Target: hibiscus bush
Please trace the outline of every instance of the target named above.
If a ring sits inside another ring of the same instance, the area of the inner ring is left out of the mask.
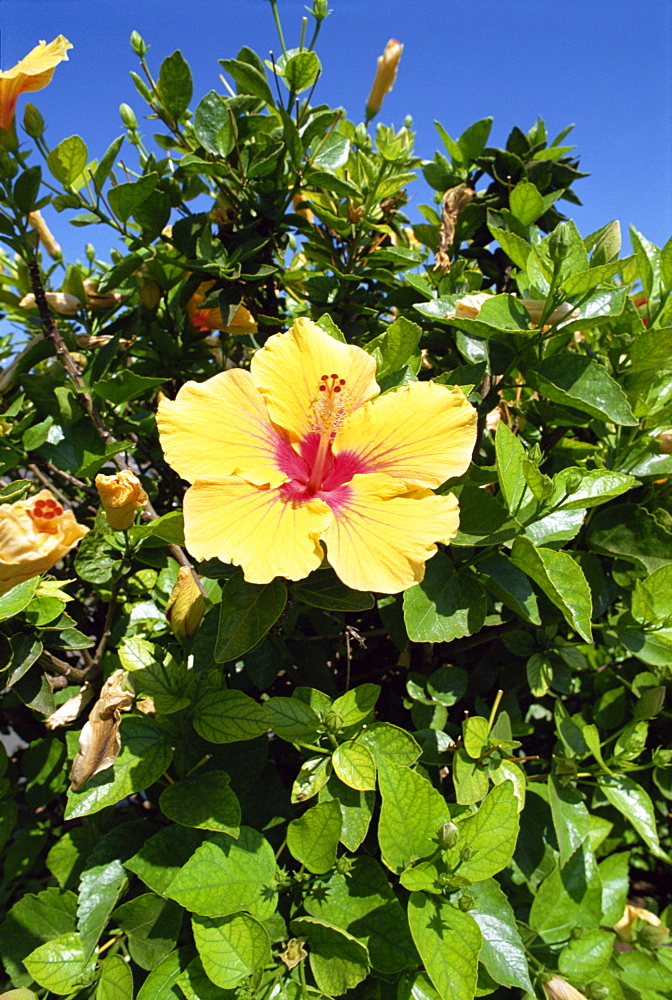
[[[0,830],[1,864],[0,987],[11,1000],[65,996],[108,1000],[307,1000],[348,995],[353,1000],[533,1000],[662,1000],[672,988],[670,861],[671,746],[666,694],[672,667],[672,240],[660,249],[633,228],[624,255],[618,221],[583,236],[568,216],[583,175],[566,130],[553,139],[541,120],[490,146],[491,118],[480,119],[456,139],[438,124],[439,152],[416,151],[410,119],[400,128],[374,122],[402,57],[400,42],[387,44],[361,117],[321,103],[316,41],[327,13],[324,0],[314,0],[309,33],[268,63],[249,47],[221,59],[222,89],[194,97],[190,69],[179,50],[161,60],[135,32],[130,38],[136,106],[121,105],[123,131],[107,150],[91,151],[76,133],[49,146],[38,108],[18,97],[69,71],[65,38],[41,45],[0,78],[0,305],[4,314],[0,384]],[[65,261],[56,237],[70,223],[90,238],[84,261]],[[434,193],[410,222],[405,207],[421,175]]]

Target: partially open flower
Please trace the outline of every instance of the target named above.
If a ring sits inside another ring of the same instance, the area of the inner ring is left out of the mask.
[[[574,318],[578,317],[578,310],[575,310],[571,303],[564,302],[554,310],[546,320],[546,324],[553,325],[566,318]],[[520,300],[522,304],[528,312],[533,323],[539,323],[546,304],[543,300]]]
[[[68,59],[66,52],[73,46],[60,34],[55,40],[48,44],[42,41],[11,69],[0,73],[0,128],[9,130],[15,115],[16,102],[20,94],[43,89],[51,80],[55,67],[60,61]]]
[[[182,565],[179,571],[177,580],[174,586],[165,611],[167,620],[178,637],[190,639],[194,636],[205,613],[205,601],[190,569]]]
[[[403,45],[395,39],[390,39],[387,44],[383,53],[378,59],[376,73],[372,87],[366,103],[366,120],[373,118],[379,112],[384,96],[390,92],[396,79],[398,65],[403,51]]]
[[[188,301],[186,308],[192,326],[198,331],[217,330],[237,335],[253,334],[257,332],[257,325],[252,315],[245,306],[240,305],[231,323],[225,324],[219,307],[201,308],[202,304],[207,297],[214,282],[203,282],[197,289]]]
[[[95,482],[106,517],[110,526],[116,531],[128,529],[133,523],[137,510],[141,509],[148,503],[148,497],[139,480],[131,471],[122,471],[110,476],[100,474],[96,476]]]
[[[623,915],[613,928],[619,940],[628,943],[632,941],[632,932],[635,921],[640,920],[653,927],[662,927],[662,923],[659,917],[652,912],[642,908],[627,904]]]
[[[544,989],[549,1000],[586,1000],[585,995],[560,977],[554,976],[551,979],[543,984]]]
[[[454,311],[453,315],[457,318],[476,319],[484,303],[492,297],[490,293],[480,292],[466,295],[455,302]]]
[[[48,490],[42,490],[36,496],[10,504],[0,504],[0,595],[5,593],[13,587],[47,571],[65,556],[90,529],[77,522],[72,511],[66,511]]]

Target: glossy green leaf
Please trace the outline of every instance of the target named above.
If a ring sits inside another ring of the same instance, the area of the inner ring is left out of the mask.
[[[410,894],[408,904],[408,918],[412,936],[428,975],[442,1000],[474,1000],[479,954],[482,943],[481,930],[471,914],[461,911],[448,902],[437,897],[415,892]]]
[[[204,692],[194,707],[194,728],[206,740],[213,743],[229,743],[254,739],[264,733],[272,725],[265,711],[265,707],[243,692],[218,689]]]
[[[88,961],[83,944],[76,932],[60,936],[39,946],[25,958],[24,963],[30,974],[41,986],[58,995],[70,994],[76,987],[85,983],[91,978],[93,970],[93,961]]]
[[[173,902],[152,893],[145,893],[121,905],[114,911],[113,918],[122,931],[127,935],[128,947],[131,957],[141,968],[150,971],[173,951],[179,935],[184,911]]]
[[[653,853],[660,857],[666,857],[665,851],[661,850],[655,815],[650,797],[644,788],[633,779],[623,774],[614,774],[598,777],[598,783],[607,800],[629,821]]]
[[[335,750],[332,759],[334,771],[343,783],[354,789],[363,791],[376,789],[376,770],[374,761],[370,751],[363,745],[354,741],[346,741]]]
[[[601,897],[601,886],[598,869],[591,849],[584,842],[562,867],[555,865],[551,871],[538,888],[531,907],[529,918],[530,926],[539,932],[542,938],[549,943],[565,941],[574,927],[581,927],[585,930],[594,930],[600,925],[602,916]]]
[[[525,621],[537,625],[541,624],[536,596],[527,576],[503,554],[494,554],[479,563],[479,574],[486,579],[482,580],[493,596]]]
[[[170,819],[183,826],[192,827],[228,834],[237,839],[239,833],[241,812],[238,799],[229,786],[230,778],[224,771],[213,771],[198,773],[187,777],[171,785],[162,792],[159,801],[160,810]]]
[[[289,823],[287,830],[287,846],[292,856],[313,873],[320,874],[327,872],[335,864],[342,823],[340,807],[336,799],[311,806],[303,815]]]
[[[515,848],[519,830],[518,802],[511,782],[505,781],[491,790],[475,813],[469,816],[459,824],[460,838],[457,847],[451,849],[452,863],[462,862],[459,866],[459,875],[473,882],[481,881],[490,877],[503,869],[510,859]],[[461,860],[460,853],[465,845],[469,850],[469,857]]]
[[[288,58],[283,67],[283,74],[288,85],[295,94],[299,94],[313,85],[321,72],[320,60],[314,51],[304,51],[296,52]]]
[[[605,926],[613,926],[621,919],[625,911],[629,889],[629,867],[630,857],[628,852],[620,852],[604,858],[598,865],[602,890],[602,921]]]
[[[195,829],[176,826],[168,826],[146,840],[137,853],[124,862],[124,867],[137,875],[148,887],[158,894],[163,895],[174,878],[204,839],[206,834]]]
[[[338,996],[357,986],[365,977],[369,968],[369,958],[367,950],[362,942],[342,929],[312,917],[302,917],[291,921],[291,929],[294,934],[304,937],[308,941],[310,966],[318,988],[327,996]]]
[[[486,608],[485,594],[476,576],[466,571],[458,573],[449,557],[439,551],[427,564],[424,580],[404,592],[404,615],[409,637],[413,642],[448,642],[480,631],[485,618]]]
[[[331,711],[341,717],[343,727],[358,725],[368,718],[374,710],[381,691],[380,685],[367,683],[352,688],[343,695],[334,700]]]
[[[506,987],[516,987],[533,994],[527,960],[513,910],[504,892],[494,879],[490,878],[470,886],[469,893],[475,900],[476,906],[469,912],[481,930],[482,938],[482,946],[479,958],[492,978],[498,983]]]
[[[88,156],[87,146],[80,136],[74,135],[61,141],[48,155],[47,162],[50,171],[57,181],[67,186],[73,184],[82,173],[87,164]]]
[[[524,178],[514,187],[509,196],[509,202],[511,211],[522,224],[526,226],[534,222],[544,213],[546,208],[544,200],[536,186]]]
[[[562,612],[569,624],[588,642],[592,641],[591,627],[592,601],[590,590],[584,574],[578,564],[569,553],[548,548],[536,548],[532,541],[519,536],[514,542],[511,552],[511,561],[537,584],[546,595]]]
[[[293,596],[309,605],[333,611],[362,611],[373,607],[374,601],[373,597],[369,592],[355,591],[345,586],[331,569],[318,569],[312,573],[304,580],[292,585],[291,589]]]
[[[191,72],[188,64],[180,51],[177,50],[164,59],[160,68],[158,83],[158,90],[163,107],[171,118],[176,121],[180,118],[188,107],[193,91],[193,84]]]
[[[527,382],[545,397],[555,402],[573,407],[602,420],[625,426],[635,426],[637,422],[624,393],[618,384],[599,363],[583,355],[565,353],[550,357],[525,372]]]
[[[268,584],[261,585],[251,584],[245,581],[241,572],[237,572],[227,581],[222,590],[219,625],[215,651],[215,661],[220,663],[238,659],[247,651],[256,646],[267,633],[281,613],[286,603],[287,592],[285,587],[278,578]]]
[[[321,788],[319,795],[320,801],[327,801],[332,798],[337,800],[341,809],[342,823],[340,841],[348,850],[354,852],[363,842],[368,832],[373,813],[376,796],[373,791],[358,791],[342,783],[336,776],[332,775],[326,785]]]
[[[129,964],[119,955],[109,955],[102,961],[100,975],[96,989],[95,1000],[133,1000],[133,975]]]
[[[557,838],[560,854],[560,864],[564,865],[571,857],[574,852],[588,839],[590,831],[590,816],[582,797],[572,785],[563,784],[556,776],[549,776],[548,781],[549,802],[553,818],[553,823]]]
[[[601,972],[609,964],[613,951],[614,938],[612,933],[597,929],[585,933],[579,938],[570,941],[560,954],[558,962],[560,972],[586,982],[598,980]]]
[[[215,919],[203,916],[192,916],[192,924],[195,943],[208,978],[223,989],[232,989],[257,970],[264,966],[271,958],[270,942],[266,931],[262,924],[247,913],[235,913]]]
[[[589,547],[598,553],[620,557],[641,566],[652,573],[661,566],[672,563],[672,534],[668,531],[644,508],[635,504],[621,504],[599,511],[592,518],[587,534],[587,540]]]

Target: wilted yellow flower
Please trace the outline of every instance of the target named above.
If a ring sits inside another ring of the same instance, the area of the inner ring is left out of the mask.
[[[295,212],[305,218],[311,225],[314,221],[314,214],[311,208],[304,205],[304,207],[297,207],[306,201],[306,196],[299,192],[293,196],[292,203]]]
[[[379,112],[384,96],[390,92],[396,79],[398,65],[403,51],[403,45],[395,39],[389,39],[382,56],[378,57],[376,74],[366,105],[366,120],[373,118]]]
[[[625,942],[631,942],[633,925],[638,919],[648,924],[653,927],[662,927],[662,923],[659,917],[652,912],[642,908],[627,904],[622,917],[613,927],[619,940]]]
[[[125,294],[117,292],[98,293],[97,288],[97,283],[87,278],[83,283],[87,298],[86,304],[88,309],[98,310],[110,309],[124,302],[127,297]]]
[[[128,672],[120,668],[112,674],[102,687],[98,701],[94,705],[80,734],[78,752],[73,761],[70,777],[72,789],[76,791],[94,775],[115,763],[121,747],[119,732],[120,712],[130,710],[134,694],[123,686]]]
[[[453,315],[457,318],[476,319],[484,303],[492,297],[490,293],[480,292],[481,293],[469,294],[464,296],[455,302],[454,311]]]
[[[459,388],[452,390],[433,382],[412,382],[378,398],[375,359],[361,348],[335,340],[309,319],[299,318],[288,332],[271,336],[251,360],[251,370],[230,369],[202,383],[186,382],[174,402],[162,400],[156,417],[167,462],[191,485],[184,502],[186,548],[199,560],[213,557],[242,566],[246,581],[261,584],[280,576],[299,581],[321,565],[327,547],[329,561],[342,581],[354,589],[396,594],[423,579],[426,561],[437,551],[436,542],[449,542],[458,530],[459,511],[456,497],[431,492],[449,478],[461,475],[469,465],[476,435],[476,412]]]
[[[166,617],[173,630],[179,637],[190,639],[196,632],[205,612],[205,601],[190,569],[182,565],[165,610]]]
[[[110,476],[100,474],[96,476],[95,483],[109,525],[115,530],[125,530],[131,526],[135,518],[136,511],[144,507],[148,501],[148,497],[139,480],[131,471],[122,471]]]
[[[42,490],[36,496],[10,504],[0,504],[0,595],[5,593],[13,587],[47,571],[66,555],[90,529],[77,522],[71,510],[65,511],[48,490]]]
[[[45,87],[51,81],[55,67],[60,61],[68,59],[66,52],[73,45],[60,34],[55,40],[48,44],[42,41],[25,57],[11,69],[0,73],[0,128],[9,129],[14,118],[16,102],[20,94],[39,90]]]
[[[583,994],[563,979],[554,975],[548,982],[542,984],[549,1000],[588,1000]]]
[[[56,312],[62,315],[70,316],[74,315],[82,308],[82,304],[79,299],[68,293],[47,291],[45,295],[48,305]],[[37,306],[35,296],[32,292],[25,295],[19,303],[19,308],[28,309],[35,309]]]
[[[186,309],[192,326],[198,331],[219,330],[236,335],[255,334],[258,328],[253,316],[245,306],[240,305],[231,323],[226,326],[219,307],[201,308],[201,304],[206,298],[215,281],[202,283],[187,302]]]
[[[549,326],[554,324],[565,318],[575,318],[579,314],[569,302],[564,302],[553,311],[546,321]],[[539,323],[545,307],[545,302],[541,300],[520,300],[522,304],[528,312],[533,323]]]
[[[62,259],[62,250],[60,246],[49,229],[40,212],[36,210],[30,213],[28,219],[29,223],[37,232],[40,241],[49,255],[54,259]]]
[[[45,726],[49,729],[54,729],[68,724],[72,722],[79,716],[93,696],[93,690],[90,684],[86,683],[80,689],[78,693],[67,700],[56,710],[49,716],[44,721]]]

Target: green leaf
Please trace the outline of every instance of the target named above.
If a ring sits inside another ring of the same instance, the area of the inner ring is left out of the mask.
[[[510,516],[501,499],[482,489],[472,482],[467,482],[462,486],[456,488],[454,492],[459,496],[460,506],[460,528],[452,543],[453,545],[470,546],[497,545],[509,541],[517,534],[522,533],[523,527],[519,521]]]
[[[411,893],[408,902],[408,918],[412,936],[427,972],[442,1000],[474,1000],[478,966],[478,958],[482,943],[482,936],[479,926],[470,914],[459,910],[446,901],[434,896],[427,896],[423,893]]]
[[[277,578],[268,584],[259,585],[247,583],[244,579],[241,571],[237,571],[226,583],[222,589],[219,628],[215,649],[215,661],[221,663],[237,659],[260,642],[279,617],[286,603],[287,591],[282,582]]]
[[[103,186],[109,175],[126,137],[123,135],[116,138],[110,145],[105,153],[102,157],[98,166],[95,171],[95,180],[97,188],[102,190]]]
[[[291,742],[295,740],[307,742],[314,742],[322,725],[320,719],[310,706],[296,697],[289,698],[281,697],[277,697],[267,700],[264,705],[269,727],[280,737]]]
[[[35,576],[15,586],[6,593],[0,596],[0,622],[13,617],[18,614],[26,608],[33,598],[35,591],[40,580],[40,576]]]
[[[525,370],[525,377],[528,384],[552,401],[573,407],[599,419],[625,426],[636,426],[638,422],[633,413],[623,390],[598,362],[582,355],[563,353],[544,359],[532,369]]]
[[[560,853],[560,864],[564,865],[581,845],[588,839],[590,832],[590,816],[582,797],[572,785],[563,785],[555,775],[549,775],[548,782],[549,802]]]
[[[165,891],[167,895],[188,909],[204,916],[215,917],[225,916],[240,910],[247,910],[260,920],[266,920],[275,912],[277,900],[277,886],[275,882],[276,863],[272,848],[259,832],[243,825],[238,841],[222,834],[213,835],[200,846],[179,870]]]
[[[474,160],[481,156],[490,133],[493,121],[493,117],[487,117],[478,121],[467,127],[457,141],[457,146],[468,160]]]
[[[208,978],[223,989],[232,989],[271,960],[270,940],[264,926],[247,913],[234,913],[227,916],[215,918],[193,915],[192,924],[195,943]]]
[[[531,327],[529,313],[515,296],[508,294],[501,294],[489,298],[482,306],[477,319],[457,318],[453,315],[444,315],[444,320],[452,326],[464,331],[474,337],[502,340],[510,343],[512,334],[522,335],[528,337],[538,336],[538,331]],[[434,316],[434,310],[428,309],[432,302],[414,307],[427,315]]]
[[[531,250],[531,245],[514,233],[499,227],[492,225],[488,226],[492,235],[499,243],[502,249],[518,268],[525,269]]]
[[[378,380],[409,365],[416,374],[420,364],[420,354],[419,343],[422,332],[421,328],[416,324],[401,316],[387,328],[385,332],[376,337],[364,346],[369,355],[379,351],[380,358],[376,376]]]
[[[207,151],[217,156],[228,155],[222,152],[220,136],[223,130],[230,130],[230,119],[232,114],[222,96],[213,90],[206,94],[199,103],[194,114],[194,130],[197,138]]]
[[[640,951],[630,951],[632,952],[617,955],[615,960],[619,971],[619,979],[624,980],[627,985],[642,993],[646,996],[668,996],[672,987],[672,972],[660,958],[645,954]]]
[[[150,889],[161,895],[165,895],[167,889],[175,876],[186,863],[196,849],[203,842],[205,834],[198,830],[170,825],[147,839],[138,852],[124,862],[124,867],[136,874]]]
[[[129,964],[119,955],[108,955],[102,963],[94,1000],[133,1000],[133,975]]]
[[[48,155],[47,164],[52,175],[62,184],[69,186],[79,177],[86,166],[88,158],[88,151],[85,142],[76,134],[61,141]]]
[[[533,994],[527,960],[513,910],[506,896],[496,881],[491,878],[474,884],[469,890],[477,905],[469,912],[478,925],[482,935],[482,947],[479,958],[491,976],[497,983],[506,987],[517,987]]]
[[[490,791],[477,811],[459,824],[460,840],[457,847],[450,850],[456,864],[460,859],[460,853],[464,846],[469,848],[470,856],[459,865],[459,874],[474,883],[489,878],[506,867],[515,849],[519,828],[518,803],[512,782],[504,781]]]
[[[645,581],[636,580],[631,605],[631,613],[636,620],[645,625],[654,626],[672,626],[672,563],[656,569]]]
[[[213,771],[189,776],[171,785],[162,792],[158,802],[161,810],[168,818],[181,825],[228,834],[235,838],[239,836],[241,812],[238,799],[229,786],[230,778],[224,771]]]
[[[79,986],[91,979],[94,966],[93,960],[87,961],[84,947],[77,933],[69,933],[56,938],[38,947],[24,959],[24,963],[31,976],[42,986],[54,993],[61,995],[70,994]]]
[[[366,683],[352,688],[343,695],[334,700],[331,707],[332,712],[341,717],[343,727],[355,726],[367,719],[373,712],[381,692],[380,686],[372,683]]]
[[[535,185],[526,179],[523,179],[514,187],[509,196],[510,209],[514,216],[525,226],[534,222],[545,212],[546,208],[544,199]]]
[[[306,897],[304,905],[311,916],[335,925],[356,937],[368,949],[372,969],[391,976],[416,963],[417,957],[403,910],[380,865],[371,857],[362,856],[355,859],[347,876],[335,871],[327,881],[319,883],[314,893]]]
[[[128,936],[128,947],[131,957],[141,968],[150,971],[172,952],[180,932],[183,913],[182,909],[172,902],[152,893],[147,893],[136,897],[120,906],[114,911],[113,918],[122,931]]]
[[[39,165],[35,165],[26,169],[21,172],[14,183],[13,198],[14,203],[17,209],[25,215],[28,215],[34,208],[35,203],[38,197],[39,190],[42,180],[41,169]]]
[[[313,85],[321,72],[321,65],[317,54],[313,51],[303,50],[305,51],[296,52],[287,59],[282,69],[285,80],[292,91],[296,94],[301,93]]]
[[[242,691],[217,690],[205,692],[195,703],[193,721],[196,732],[210,743],[227,743],[254,739],[266,732],[271,724],[265,710],[266,706],[260,704]]]
[[[376,786],[376,770],[373,758],[369,750],[363,745],[354,741],[346,741],[335,750],[332,759],[334,770],[343,783],[354,789],[362,791],[374,790]]]
[[[502,554],[494,554],[479,563],[479,574],[484,584],[494,597],[525,621],[537,625],[541,624],[536,596],[527,576],[512,563],[508,557]]]
[[[136,181],[119,184],[109,190],[107,195],[109,203],[114,213],[125,224],[143,201],[154,192],[159,178],[157,173],[149,173]]]
[[[125,717],[120,722],[121,751],[114,764],[90,778],[79,791],[69,791],[65,819],[73,819],[94,813],[152,785],[170,764],[173,752],[170,742],[151,719],[143,717]]]
[[[489,729],[488,720],[483,717],[475,716],[469,716],[463,723],[463,737],[464,747],[467,753],[471,758],[478,759],[489,749]]]
[[[94,393],[101,398],[110,402],[115,406],[147,394],[152,390],[165,383],[166,379],[162,378],[153,378],[141,376],[130,370],[119,370],[113,375],[98,381],[92,387]]]
[[[522,444],[504,422],[500,421],[497,427],[495,438],[495,445],[497,465],[497,474],[501,491],[512,514],[516,514],[520,506],[527,489],[524,472],[526,453]]]
[[[0,953],[6,972],[16,986],[29,986],[31,981],[22,964],[25,957],[41,944],[75,931],[77,900],[73,892],[62,892],[56,888],[52,887],[36,894],[26,893],[9,910],[0,926]]]
[[[331,611],[363,611],[372,608],[374,604],[373,596],[368,592],[352,590],[340,581],[332,569],[319,569],[312,572],[306,579],[291,585],[292,596],[309,605]]]
[[[379,782],[382,804],[378,828],[378,838],[384,864],[397,874],[417,860],[427,858],[438,849],[438,832],[441,824],[449,818],[447,804],[431,783],[418,772],[396,764],[381,756],[376,758],[379,771]]]
[[[630,855],[626,851],[605,857],[598,865],[602,888],[602,923],[606,926],[612,926],[618,922],[624,914],[629,892],[629,871]]]
[[[165,58],[161,64],[158,82],[158,89],[163,107],[171,118],[176,121],[180,119],[188,107],[193,91],[192,75],[189,66],[179,49]]]
[[[601,887],[598,870],[592,851],[585,841],[563,866],[555,866],[538,888],[529,914],[529,924],[548,943],[565,941],[575,927],[581,927],[585,930],[594,930],[601,924]]]
[[[448,642],[480,631],[485,618],[486,602],[484,591],[475,576],[467,571],[458,574],[449,556],[439,551],[427,564],[424,580],[404,592],[403,604],[405,621],[409,637],[413,642]]]
[[[598,470],[586,471],[573,466],[562,470],[553,479],[553,492],[548,501],[550,507],[560,506],[563,510],[591,508],[615,498],[635,486],[637,481],[631,476],[616,472]]]
[[[579,938],[570,941],[566,947],[561,951],[558,962],[560,972],[579,980],[587,982],[599,979],[599,975],[608,964],[612,956],[614,939],[613,933],[596,929],[585,933]]]
[[[147,977],[137,995],[136,1000],[177,1000],[178,994],[174,987],[178,979],[182,974],[193,957],[193,947],[175,950],[161,962]]]
[[[617,556],[641,566],[651,573],[662,566],[672,563],[672,534],[663,528],[651,513],[638,504],[621,504],[599,511],[592,518],[587,533],[588,547],[599,553],[612,556]]]
[[[511,561],[535,582],[556,607],[560,609],[568,622],[587,642],[592,642],[590,619],[592,615],[592,599],[588,584],[578,564],[569,553],[546,548],[536,548],[531,540],[523,536],[515,539],[511,552]]]
[[[274,106],[273,96],[265,75],[262,71],[255,66],[240,60],[231,59],[219,60],[224,70],[233,78],[237,85],[238,94],[250,93],[257,97],[270,106]]]
[[[342,822],[340,807],[335,799],[312,806],[300,817],[290,822],[287,829],[287,844],[290,854],[310,871],[317,874],[325,873],[335,865],[336,853],[340,838]]]
[[[421,754],[421,748],[413,737],[405,730],[387,723],[374,722],[365,729],[361,734],[358,741],[369,748],[378,766],[382,758],[394,764],[412,766],[419,758]]]
[[[343,135],[337,132],[333,132],[324,139],[319,139],[315,145],[310,161],[312,166],[327,171],[333,171],[345,165],[348,159],[350,151],[350,141]]]
[[[599,776],[597,780],[603,793],[612,806],[618,810],[632,825],[654,855],[663,858],[668,857],[660,846],[655,815],[650,797],[643,787],[634,780],[621,773],[607,776]]]
[[[312,917],[302,917],[292,921],[290,926],[293,933],[306,938],[309,946],[309,962],[317,987],[328,996],[338,996],[357,986],[366,976],[369,969],[369,958],[367,950],[362,942],[342,929]]]
[[[340,837],[340,842],[350,851],[354,852],[362,843],[367,835],[373,813],[375,801],[375,793],[371,791],[360,792],[345,785],[333,774],[325,785],[319,791],[319,802],[328,801],[333,798],[339,803],[342,817],[342,825]]]

